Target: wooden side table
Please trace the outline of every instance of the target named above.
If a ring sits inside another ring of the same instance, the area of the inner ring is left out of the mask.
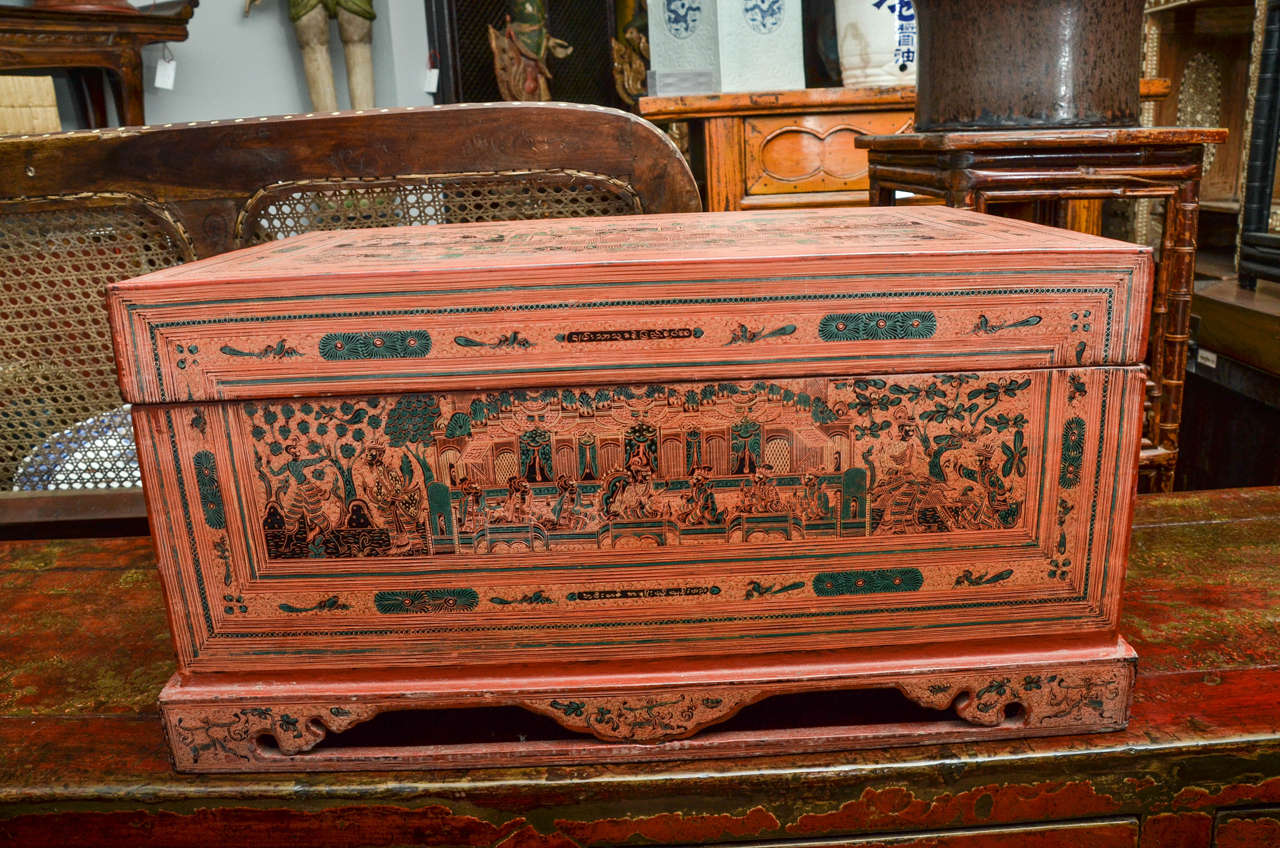
[[[850,143],[856,136],[904,132],[912,127],[915,93],[913,87],[852,89],[830,88],[775,92],[651,97],[639,99],[639,112],[652,121],[689,121],[695,150],[701,145],[705,154],[706,211],[868,204],[867,157]]]
[[[100,75],[90,74],[90,69],[108,70],[118,117],[124,126],[144,125],[141,48],[150,43],[187,40],[187,24],[200,0],[170,0],[131,12],[74,11],[0,6],[0,70],[69,68],[82,117],[89,128],[106,127],[105,99]]]
[[[1030,213],[1037,222],[1095,234],[1100,232],[1102,200],[1114,197],[1166,198],[1164,229],[1152,309],[1149,350],[1151,406],[1144,424],[1142,466],[1158,491],[1171,491],[1177,454],[1195,261],[1198,200],[1204,145],[1225,142],[1225,129],[1138,127],[1048,130],[975,131],[869,136],[854,139],[857,146],[868,150],[869,188],[873,205],[894,205],[897,190],[937,197],[950,206],[995,213],[1001,205]]]

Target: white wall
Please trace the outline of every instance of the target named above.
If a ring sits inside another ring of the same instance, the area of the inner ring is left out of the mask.
[[[189,23],[189,39],[167,45],[177,62],[174,89],[164,90],[154,88],[155,68],[165,46],[157,44],[143,49],[146,123],[153,124],[310,112],[310,103],[293,28],[287,17],[288,0],[264,0],[246,17],[243,13],[243,0],[203,0]],[[375,0],[376,17],[373,29],[375,96],[377,106],[431,105],[432,99],[423,89],[428,57],[425,0]],[[340,108],[349,108],[343,52],[335,21],[331,26],[331,55]],[[65,130],[78,127],[66,85],[57,86]],[[28,5],[24,0],[0,0],[9,5]],[[148,0],[130,0],[144,9]]]

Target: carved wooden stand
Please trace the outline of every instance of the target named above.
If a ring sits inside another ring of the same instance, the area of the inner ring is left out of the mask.
[[[243,681],[211,675],[184,684],[176,674],[160,695],[163,719],[178,770],[200,772],[333,770],[570,763],[593,761],[652,761],[1047,735],[1117,730],[1125,727],[1137,658],[1122,638],[1114,644],[1052,651],[1052,663],[1033,651],[967,656],[904,655],[896,662],[844,660],[753,667],[750,678],[728,683],[735,670],[709,669],[685,675],[685,686],[656,685],[653,674],[559,676],[557,680],[461,675],[444,686],[438,676],[382,677],[374,681],[351,675],[310,675],[304,680],[268,681],[261,697],[247,695]],[[325,741],[384,712],[515,706],[550,717],[583,738],[440,745],[374,746],[325,746]],[[776,695],[858,689],[896,690],[920,706],[949,713],[933,721],[870,723],[853,714],[843,726],[759,730],[715,729],[748,706]]]

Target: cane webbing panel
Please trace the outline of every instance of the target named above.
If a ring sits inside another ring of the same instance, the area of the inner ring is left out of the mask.
[[[264,188],[247,203],[236,226],[238,244],[244,246],[319,230],[356,229],[430,224],[636,214],[643,212],[638,194],[626,183],[603,175],[564,170],[409,176],[374,180],[351,179],[284,182]]]
[[[105,285],[192,259],[191,248],[181,228],[158,206],[128,195],[81,196],[0,202],[0,488],[25,490],[140,486],[130,422],[118,391],[105,303]]]

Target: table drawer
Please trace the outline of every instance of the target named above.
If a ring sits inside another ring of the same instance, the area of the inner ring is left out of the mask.
[[[1213,846],[1217,848],[1263,848],[1280,844],[1280,807],[1269,807],[1249,810],[1240,810],[1217,813]]]
[[[1069,822],[1038,825],[924,832],[830,840],[765,844],[752,844],[749,848],[826,848],[932,848],[1005,848],[1012,845],[1021,848],[1127,848],[1137,845],[1139,829],[1135,819]]]

